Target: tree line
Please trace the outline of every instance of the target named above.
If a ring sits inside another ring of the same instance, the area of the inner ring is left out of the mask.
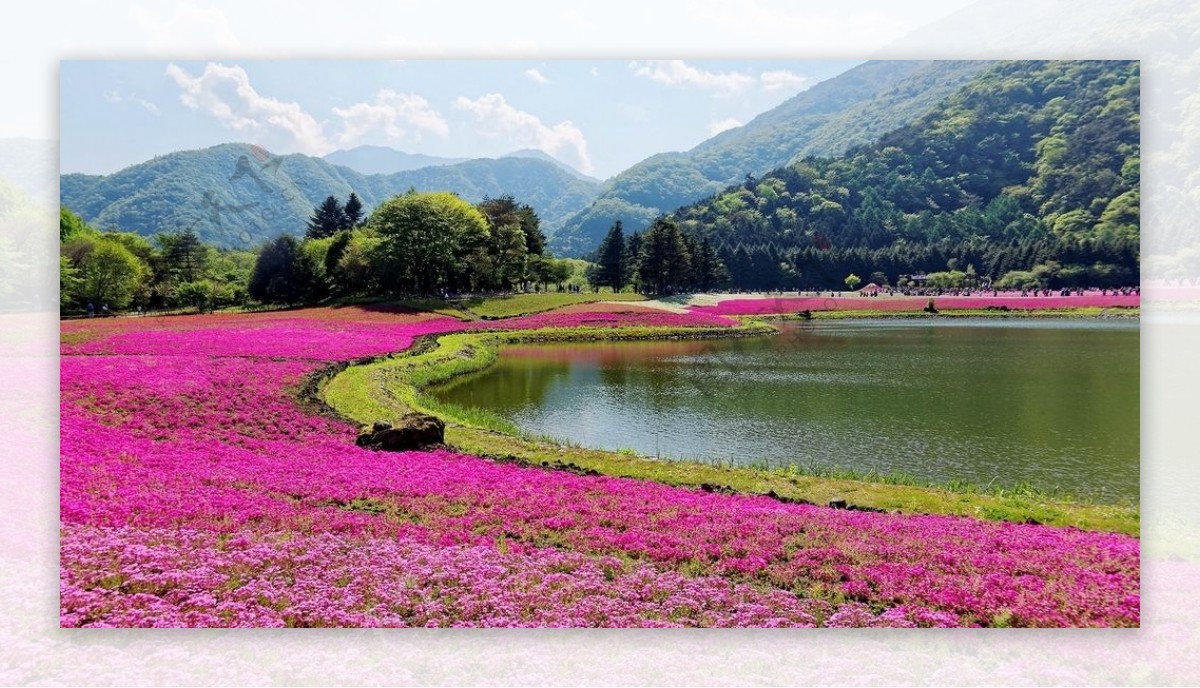
[[[621,221],[615,222],[596,251],[593,263],[586,274],[593,287],[608,287],[617,292],[631,286],[636,291],[651,294],[669,294],[711,290],[729,284],[730,275],[724,262],[717,254],[707,237],[698,237],[681,231],[678,225],[669,218],[659,218],[645,232],[632,234],[626,239]]]

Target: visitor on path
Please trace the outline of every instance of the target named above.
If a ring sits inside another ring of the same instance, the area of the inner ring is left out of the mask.
[[[87,315],[90,319],[95,316],[95,311],[93,303],[89,301],[87,304]]]

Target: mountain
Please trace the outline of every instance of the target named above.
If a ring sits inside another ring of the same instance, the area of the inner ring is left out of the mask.
[[[448,165],[463,162],[468,158],[448,158],[403,152],[389,147],[364,145],[345,150],[338,150],[324,156],[323,159],[331,164],[350,168],[362,174],[390,174],[433,166]]]
[[[720,133],[686,152],[658,154],[642,161],[608,181],[596,203],[575,216],[551,239],[551,248],[563,255],[582,255],[592,250],[614,221],[620,218],[628,230],[640,230],[660,214],[708,196],[749,174],[757,175],[786,164],[797,157],[839,155],[854,145],[871,142],[880,135],[917,118],[991,64],[979,61],[901,61],[870,61],[816,85],[740,126]]]
[[[479,159],[388,174],[366,174],[300,153],[274,157],[259,147],[242,144],[223,144],[209,148],[164,155],[105,176],[74,174],[61,175],[60,202],[103,230],[113,227],[146,235],[192,227],[202,240],[226,247],[253,247],[281,233],[301,235],[314,206],[331,194],[343,200],[353,191],[359,195],[368,211],[383,200],[410,189],[451,191],[472,202],[508,193],[535,209],[549,235],[568,217],[586,206],[598,195],[599,183],[584,181],[549,162],[528,158]]]
[[[601,180],[583,173],[571,166],[561,161],[549,154],[539,149],[521,149],[513,152],[501,157],[514,158],[524,158],[537,159],[552,163],[559,167],[563,170],[582,180],[599,184]]]
[[[706,237],[727,264],[737,287],[771,288],[783,282],[836,286],[849,273],[865,276],[879,271],[892,281],[902,272],[942,271],[974,266],[978,274],[998,278],[1011,271],[1040,271],[1051,286],[1137,284],[1140,229],[1140,75],[1137,61],[1021,61],[997,63],[917,120],[835,158],[807,158],[722,191],[672,214],[688,234]]]

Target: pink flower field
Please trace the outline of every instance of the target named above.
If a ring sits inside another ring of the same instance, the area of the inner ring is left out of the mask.
[[[902,311],[921,311],[927,304],[930,297],[920,296],[895,296],[853,297],[794,297],[728,298],[715,305],[690,307],[691,312],[722,316],[788,314],[806,310],[813,311],[843,310]],[[1029,296],[1025,297],[1009,295],[991,296],[940,296],[932,297],[938,310],[956,310],[998,308],[1002,307],[1013,310],[1085,308],[1134,308],[1139,306],[1140,295],[1103,295],[1098,292],[1075,296]]]
[[[268,317],[231,315],[65,322],[61,367],[61,625],[71,627],[550,626],[931,627],[1006,624],[1022,626],[1137,626],[1140,612],[1139,540],[1121,535],[953,517],[868,513],[781,502],[761,496],[717,494],[622,478],[580,475],[488,460],[447,451],[384,453],[355,447],[356,427],[302,407],[294,392],[308,374],[331,361],[403,350],[418,336],[466,329],[641,325],[710,326],[734,323],[717,313],[569,312],[469,324],[448,317],[313,309]]]

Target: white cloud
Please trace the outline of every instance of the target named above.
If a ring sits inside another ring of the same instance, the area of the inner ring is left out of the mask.
[[[194,77],[173,63],[168,66],[167,73],[182,90],[180,100],[187,107],[210,114],[226,127],[244,135],[254,143],[267,144],[316,155],[328,152],[331,148],[324,136],[321,124],[294,102],[286,102],[261,95],[252,87],[244,68],[209,62],[201,76]]]
[[[148,112],[154,115],[160,114],[159,108],[153,102],[134,96],[126,96],[115,90],[111,90],[104,93],[104,98],[107,102],[116,104],[126,102],[135,104],[140,106]]]
[[[549,82],[549,79],[545,76],[536,68],[531,68],[524,71],[524,75],[531,80],[540,84],[545,84]]]
[[[736,119],[731,117],[720,120],[711,122],[708,125],[708,132],[711,137],[723,131],[742,126],[742,123]]]
[[[809,83],[809,78],[799,75],[787,70],[773,70],[760,73],[760,80],[763,90],[768,92],[786,89],[799,91]]]
[[[506,137],[515,146],[536,148],[561,159],[586,173],[592,170],[586,138],[580,129],[567,119],[549,127],[533,114],[519,110],[508,104],[501,94],[491,93],[474,100],[461,96],[455,100],[455,108],[472,113],[480,127],[476,130],[482,135],[492,137]]]
[[[710,72],[693,67],[682,60],[652,60],[643,62],[632,61],[630,66],[636,76],[640,76],[674,87],[694,87],[712,91],[719,96],[728,97],[741,92],[755,83],[754,77],[738,72]]]
[[[381,132],[389,142],[420,141],[425,133],[431,133],[444,138],[449,135],[449,126],[441,114],[431,107],[427,100],[419,95],[398,93],[389,89],[382,89],[377,92],[373,103],[361,102],[345,108],[333,108],[333,112],[342,120],[342,129],[337,138],[338,145],[346,147],[356,144],[372,132]]]

